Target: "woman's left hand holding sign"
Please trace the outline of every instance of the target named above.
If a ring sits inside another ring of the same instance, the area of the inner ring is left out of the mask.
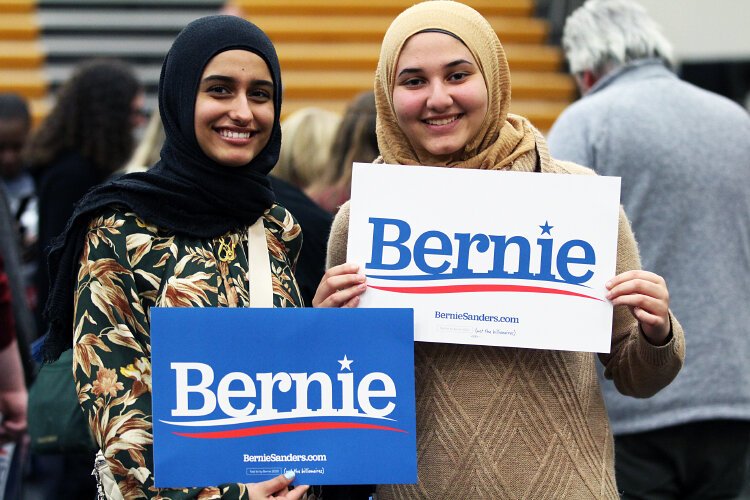
[[[365,292],[367,287],[365,283],[366,278],[364,274],[359,273],[359,266],[355,264],[346,263],[330,268],[323,276],[313,299],[313,307],[356,307],[359,303],[360,295]]]

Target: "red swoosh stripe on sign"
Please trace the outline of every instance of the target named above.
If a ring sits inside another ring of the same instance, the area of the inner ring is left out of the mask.
[[[343,429],[361,429],[378,430],[407,433],[404,430],[390,427],[370,424],[338,422],[315,422],[311,423],[279,424],[275,425],[225,431],[204,432],[196,433],[186,433],[174,432],[173,434],[185,437],[205,439],[219,439],[244,437],[261,435],[282,433],[318,430]]]
[[[578,293],[569,291],[540,287],[516,285],[473,284],[475,285],[452,285],[424,287],[388,287],[369,285],[369,287],[380,290],[398,293],[423,294],[452,293],[483,292],[516,292],[539,293],[567,295],[602,301],[601,299]]]

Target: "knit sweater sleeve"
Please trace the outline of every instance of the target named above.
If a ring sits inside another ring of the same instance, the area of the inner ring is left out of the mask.
[[[612,380],[620,393],[641,398],[652,396],[671,382],[680,370],[684,359],[685,342],[682,327],[670,310],[669,315],[672,332],[671,340],[665,346],[656,346],[650,343],[642,332],[637,321],[630,312],[627,306],[615,306],[613,314],[611,353],[598,355],[605,367],[605,377]],[[618,246],[616,270],[617,275],[629,270],[641,268],[637,245],[625,212],[621,206],[619,219]]]
[[[339,210],[333,222],[329,239],[328,244],[326,267],[327,269],[346,262],[347,254],[347,248],[349,224],[350,206],[348,200]]]

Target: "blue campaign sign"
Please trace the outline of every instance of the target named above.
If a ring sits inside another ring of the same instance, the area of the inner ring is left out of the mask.
[[[297,475],[296,484],[366,484],[415,483],[417,479],[414,393],[413,316],[412,309],[339,309],[151,308],[151,340],[155,483],[156,487],[189,487],[264,481],[292,469]]]

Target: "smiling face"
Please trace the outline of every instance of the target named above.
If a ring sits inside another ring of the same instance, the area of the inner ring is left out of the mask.
[[[484,79],[469,49],[458,40],[444,33],[427,32],[414,35],[404,45],[396,65],[395,85],[393,91],[393,106],[399,126],[417,153],[422,156],[426,153],[446,161],[455,153],[461,150],[479,131],[488,108],[488,95]]]
[[[235,167],[247,164],[261,152],[269,140],[274,122],[273,81],[268,67],[262,58],[251,52],[243,50],[229,50],[218,54],[210,60],[203,71],[196,99],[194,121],[196,138],[203,152],[211,159],[225,166]]]

